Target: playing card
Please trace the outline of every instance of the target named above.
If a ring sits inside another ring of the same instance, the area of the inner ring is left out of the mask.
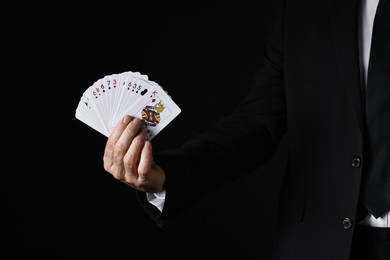
[[[145,123],[147,130],[147,140],[151,140],[182,111],[181,110],[162,87],[154,81],[149,80],[148,76],[137,72],[128,71],[116,74],[107,75],[102,78],[97,80],[89,87],[84,92],[76,108],[75,117],[99,132],[108,137],[119,118],[127,114],[142,119]]]
[[[146,123],[147,135],[147,140],[151,140],[165,127],[181,112],[180,108],[176,105],[170,97],[163,89],[160,85],[156,84],[151,88],[151,92],[143,98],[127,111],[125,112],[132,115],[138,118],[140,118]]]

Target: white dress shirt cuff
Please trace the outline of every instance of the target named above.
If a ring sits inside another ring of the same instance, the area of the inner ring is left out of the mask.
[[[149,203],[153,204],[155,206],[162,212],[164,205],[165,201],[165,197],[166,191],[164,190],[158,193],[146,193],[146,197]]]
[[[383,215],[376,219],[373,215],[369,214],[364,220],[359,223],[361,224],[373,227],[388,228],[390,228],[390,211],[383,214]]]

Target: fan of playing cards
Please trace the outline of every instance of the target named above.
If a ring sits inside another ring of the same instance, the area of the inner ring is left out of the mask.
[[[126,114],[142,119],[146,125],[147,131],[147,140],[151,140],[169,123],[181,112],[180,108],[176,105],[164,89],[157,83],[149,80],[147,75],[136,72],[127,71],[123,73],[108,75],[98,80],[84,91],[76,109],[75,117],[99,132],[108,137],[114,127],[119,119]]]

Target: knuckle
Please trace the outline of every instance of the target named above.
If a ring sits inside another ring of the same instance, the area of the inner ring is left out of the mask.
[[[110,138],[107,140],[106,146],[106,150],[110,150],[109,151],[113,150],[113,149],[115,146],[116,142]]]
[[[130,157],[125,156],[123,159],[125,169],[129,172],[136,172],[136,164],[133,159],[134,158]]]
[[[115,158],[123,158],[126,152],[126,149],[121,145],[119,144],[114,147],[114,151],[113,153]]]
[[[140,184],[140,186],[145,187],[146,187],[150,184],[149,183],[147,176],[144,174],[138,174],[138,179],[137,179]]]
[[[129,175],[131,174],[125,174],[124,177],[125,182],[129,185],[132,186],[136,186],[136,183],[134,183],[133,178]]]
[[[122,180],[122,172],[117,170],[113,171],[112,170],[111,175],[117,180]]]
[[[103,166],[104,170],[108,172],[110,172],[111,168],[107,163],[104,163]]]
[[[142,165],[140,164],[138,168],[138,172],[141,179],[145,179],[145,175],[147,174],[149,170],[148,165]]]

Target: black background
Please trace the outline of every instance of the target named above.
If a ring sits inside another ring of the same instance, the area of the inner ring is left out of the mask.
[[[266,37],[276,10],[276,1],[264,0],[250,3],[216,1],[203,3],[199,1],[178,3],[138,1],[117,2],[113,1],[88,3],[52,2],[41,4],[30,2],[15,3],[7,9],[11,15],[6,24],[9,29],[4,36],[5,42],[11,45],[2,59],[10,70],[12,91],[17,100],[8,110],[18,110],[7,124],[17,136],[11,140],[11,170],[7,170],[7,178],[3,185],[3,221],[6,232],[2,232],[4,252],[9,254],[8,259],[18,259],[22,256],[35,257],[42,259],[75,259],[100,257],[114,259],[156,259],[161,256],[185,259],[222,259],[226,257],[244,259],[270,259],[276,204],[285,154],[283,141],[277,154],[268,164],[249,175],[212,193],[163,229],[159,229],[137,203],[134,191],[111,177],[102,167],[102,158],[106,137],[74,118],[75,109],[83,92],[96,80],[106,75],[127,71],[139,71],[163,86],[182,109],[182,113],[153,140],[155,151],[179,145],[190,137],[206,129],[232,110],[246,93],[256,68],[260,65]]]

